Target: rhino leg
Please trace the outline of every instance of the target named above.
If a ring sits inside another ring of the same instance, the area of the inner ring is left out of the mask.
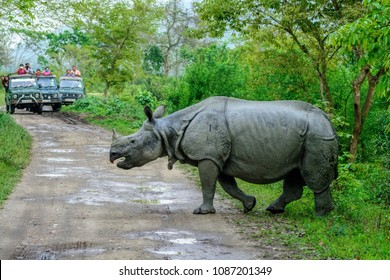
[[[328,187],[323,191],[319,193],[314,193],[315,199],[315,212],[317,216],[323,216],[330,212],[334,208],[333,205],[330,188]]]
[[[255,197],[246,195],[243,191],[238,188],[235,178],[231,176],[221,173],[218,178],[218,181],[226,192],[231,196],[241,201],[244,207],[244,213],[246,213],[250,211],[254,208],[256,204],[256,200]]]
[[[203,202],[201,206],[197,208],[192,212],[195,214],[203,214],[214,213],[216,212],[213,203],[216,187],[216,183],[220,172],[218,167],[213,161],[209,160],[203,160],[198,163],[198,170],[202,188]]]
[[[291,171],[284,180],[283,187],[283,191],[282,195],[269,206],[266,210],[274,214],[283,213],[286,205],[291,202],[300,199],[302,196],[303,191],[303,187],[305,183],[298,169],[294,169],[296,170]]]
[[[331,183],[337,176],[337,140],[330,141],[320,140],[312,140],[311,145],[306,145],[305,152],[303,160],[302,175],[308,187],[314,192],[315,202],[315,209],[316,215],[321,216],[325,215],[333,209],[333,204],[329,187]]]

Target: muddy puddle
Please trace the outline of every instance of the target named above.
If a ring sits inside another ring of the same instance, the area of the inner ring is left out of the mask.
[[[146,205],[155,205],[153,206],[173,204],[178,200],[177,195],[184,186],[181,184],[175,184],[173,183],[169,184],[161,182],[150,182],[146,185],[131,183],[127,181],[117,181],[101,179],[91,179],[87,181],[87,186],[81,188],[78,192],[71,195],[67,200],[67,202],[72,204],[79,203],[83,203],[89,205],[101,206],[107,203],[137,204]],[[189,199],[180,198],[182,203],[186,201],[189,202]],[[144,178],[138,178],[142,180]]]
[[[227,244],[223,244],[216,233],[210,233],[191,231],[183,231],[172,229],[163,230],[152,232],[140,232],[136,234],[129,234],[128,239],[143,239],[157,241],[159,246],[152,248],[147,248],[144,250],[157,255],[163,256],[167,259],[190,260],[200,260],[205,258],[206,254],[208,259],[220,259],[222,255],[224,259],[244,259],[248,258],[248,253],[239,249],[232,251],[232,246]]]
[[[15,259],[24,260],[28,259],[39,260],[48,260],[69,259],[67,258],[76,259],[86,259],[95,257],[100,254],[104,253],[106,250],[102,248],[95,247],[91,242],[87,241],[81,241],[79,242],[70,243],[64,244],[42,245],[38,245],[24,246],[20,247],[13,257]]]

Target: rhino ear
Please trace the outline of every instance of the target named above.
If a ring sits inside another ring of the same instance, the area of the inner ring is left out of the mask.
[[[153,113],[150,107],[149,106],[145,106],[144,109],[145,114],[147,117],[149,121],[149,122],[153,122]]]
[[[113,141],[117,140],[119,137],[119,136],[116,131],[117,130],[113,129],[113,133],[112,140]]]
[[[154,119],[155,118],[159,118],[163,117],[163,116],[165,112],[165,105],[162,105],[158,107],[153,114]]]

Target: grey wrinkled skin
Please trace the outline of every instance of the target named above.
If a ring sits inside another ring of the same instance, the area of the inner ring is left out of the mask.
[[[314,193],[316,215],[324,215],[333,209],[333,205],[329,186],[337,176],[337,163],[338,143],[336,133],[325,113],[310,104],[299,101],[248,101],[224,97],[212,97],[192,106],[163,117],[165,108],[160,106],[153,115],[149,107],[145,107],[146,120],[138,132],[129,136],[120,137],[114,132],[110,155],[111,162],[121,159],[116,165],[121,168],[128,169],[141,166],[160,157],[168,156],[168,168],[172,169],[173,164],[178,161],[198,167],[202,187],[203,203],[194,210],[194,214],[216,213],[213,202],[217,180],[229,195],[241,201],[245,212],[251,211],[256,203],[255,197],[244,194],[237,186],[235,178],[239,178],[245,181],[258,184],[266,184],[283,180],[283,194],[266,209],[273,213],[283,213],[287,204],[301,198],[304,186],[308,186]]]

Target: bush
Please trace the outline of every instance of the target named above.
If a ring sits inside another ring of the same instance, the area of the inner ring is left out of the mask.
[[[171,88],[173,90],[168,98],[173,104],[177,105],[178,110],[191,105],[204,99],[211,96],[224,96],[239,97],[243,95],[245,91],[247,75],[247,69],[240,64],[238,56],[235,52],[230,50],[225,46],[214,45],[204,48],[200,48],[195,51],[189,51],[184,54],[190,62],[186,69],[184,76]]]
[[[135,100],[142,106],[148,106],[152,108],[153,110],[156,106],[157,101],[156,98],[150,92],[141,90],[135,97]]]
[[[362,160],[366,161],[375,162],[381,162],[388,168],[390,168],[390,126],[389,128],[390,120],[390,110],[380,110],[377,105],[370,113],[365,123],[364,130],[361,137],[361,156]]]
[[[71,106],[67,107],[63,110],[87,113],[87,120],[93,123],[98,124],[111,129],[114,128],[118,128],[118,131],[124,133],[129,133],[139,128],[140,128],[146,117],[143,111],[143,107],[133,98],[130,99],[128,95],[120,95],[117,96],[105,98],[93,96],[89,96],[83,99],[80,99]],[[121,98],[124,97],[124,100]]]

